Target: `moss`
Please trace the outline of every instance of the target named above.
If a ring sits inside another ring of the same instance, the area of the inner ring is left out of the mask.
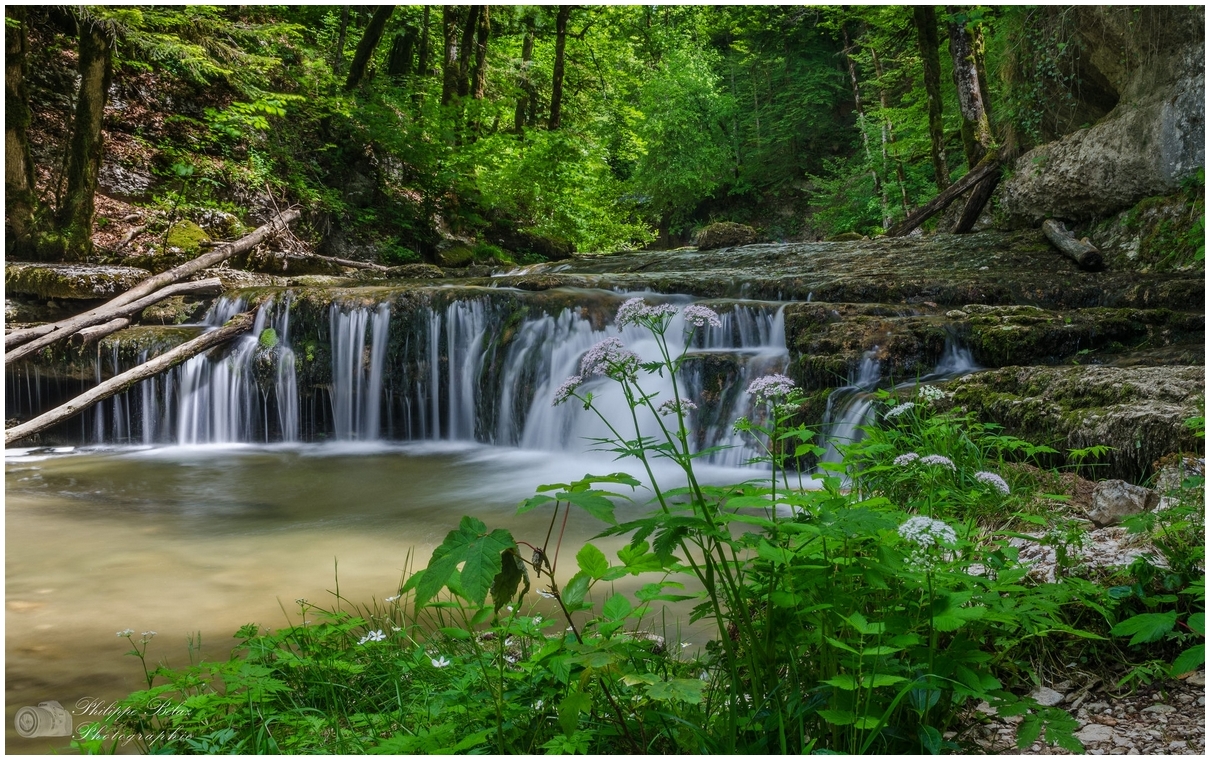
[[[439,266],[449,268],[461,268],[469,266],[475,262],[475,252],[471,247],[464,245],[457,245],[437,253],[436,262]]]
[[[260,347],[264,349],[272,349],[277,346],[279,339],[275,328],[265,328],[260,334],[258,341]]]
[[[131,267],[107,266],[94,266],[79,264],[46,264],[8,263],[5,267],[5,288],[7,292],[30,295],[45,299],[81,299],[86,300],[110,298],[129,289],[150,275],[147,270]]]
[[[197,224],[188,220],[181,220],[172,225],[166,233],[165,242],[169,252],[176,253],[172,249],[178,249],[181,253],[194,254],[201,250],[203,244],[211,242],[210,236]]]

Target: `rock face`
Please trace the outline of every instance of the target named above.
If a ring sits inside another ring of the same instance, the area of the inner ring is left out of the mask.
[[[699,250],[709,250],[747,245],[754,243],[757,237],[755,230],[749,226],[731,222],[719,222],[707,226],[697,235],[697,246]]]
[[[1205,164],[1204,10],[1200,8],[1148,8],[1135,19],[1127,9],[1098,9],[1088,23],[1099,26],[1100,38],[1089,56],[1104,85],[1120,94],[1121,99],[1103,121],[1027,152],[1016,163],[1012,176],[1001,185],[999,206],[1014,224],[1035,225],[1048,216],[1080,221],[1104,216],[1130,206],[1148,196],[1168,194]]]
[[[436,262],[439,266],[449,268],[460,268],[467,267],[474,263],[474,251],[469,246],[463,245],[455,245],[440,251],[436,255]]]
[[[1088,513],[1089,519],[1100,528],[1120,524],[1125,518],[1152,510],[1159,504],[1159,494],[1150,489],[1134,485],[1121,480],[1105,480],[1098,483],[1094,488],[1092,496],[1092,506]]]
[[[92,266],[76,264],[10,263],[5,264],[5,287],[8,292],[33,296],[45,299],[109,299],[129,289],[150,275],[149,271],[140,268],[121,266]]]

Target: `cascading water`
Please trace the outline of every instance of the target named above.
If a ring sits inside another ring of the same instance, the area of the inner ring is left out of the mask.
[[[330,308],[330,337],[332,349],[332,410],[336,440],[375,440],[379,437],[380,426],[383,374],[390,318],[389,304],[379,304],[372,317],[369,308],[356,308],[346,313],[335,303]],[[367,326],[371,327],[371,342],[368,362],[365,351]],[[279,365],[279,374],[283,371]]]

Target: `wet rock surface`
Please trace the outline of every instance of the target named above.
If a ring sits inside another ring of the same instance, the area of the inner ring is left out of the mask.
[[[85,299],[90,300],[111,298],[127,290],[150,275],[149,271],[140,268],[123,266],[101,266],[77,264],[53,264],[10,262],[5,264],[5,288],[7,293],[28,295],[46,299]]]

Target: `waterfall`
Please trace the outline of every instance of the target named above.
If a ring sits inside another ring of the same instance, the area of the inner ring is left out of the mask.
[[[335,303],[330,308],[329,328],[332,351],[332,410],[336,440],[375,440],[379,438],[384,365],[390,317],[389,305],[384,303],[378,306],[371,318],[370,308],[356,308],[346,313]],[[371,343],[368,358],[365,351],[366,328],[371,328]]]

